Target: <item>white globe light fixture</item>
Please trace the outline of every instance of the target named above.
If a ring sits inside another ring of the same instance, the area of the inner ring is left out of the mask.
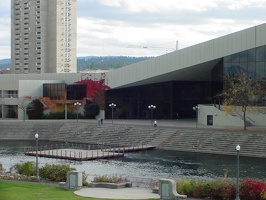
[[[109,106],[112,110],[112,125],[113,123],[113,111],[116,106],[116,104],[114,103],[110,103]]]

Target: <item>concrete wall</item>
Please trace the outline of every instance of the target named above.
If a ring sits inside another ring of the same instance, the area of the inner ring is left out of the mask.
[[[213,117],[213,125],[211,126],[216,126],[237,127],[243,127],[244,125],[244,121],[242,120],[243,116],[243,112],[242,112],[240,107],[236,108],[234,108],[234,110],[231,115],[224,111],[223,110],[222,106],[221,105],[221,110],[218,109],[218,104],[216,108],[214,105],[198,105],[199,109],[198,116],[198,124],[202,124],[207,126],[207,116],[210,115]],[[265,126],[266,116],[266,109],[265,107],[253,108],[249,107],[247,112],[246,115],[246,121],[252,125],[259,126]]]
[[[31,101],[39,97],[42,97],[43,95],[43,84],[46,83],[64,83],[64,81],[50,80],[22,80],[20,81],[19,82],[19,91],[17,104],[20,106],[26,107]],[[23,119],[24,117],[24,112],[23,110],[19,108],[18,111],[18,119]],[[31,96],[31,98],[29,99],[25,99],[25,96]],[[26,119],[28,119],[27,116],[28,115],[25,115]],[[19,105],[22,104],[24,105]]]
[[[43,93],[43,83],[60,83],[73,84],[78,81],[87,79],[91,79],[96,81],[101,79],[102,77],[101,73],[92,73],[94,74],[86,73],[83,74],[79,73],[67,73],[63,74],[63,73],[58,74],[54,73],[50,74],[47,73],[43,74],[0,74],[0,89],[2,96],[0,96],[0,107],[2,104],[2,110],[5,105],[18,105],[21,103],[21,99],[26,96],[30,96],[32,97],[31,101],[22,103],[30,103],[33,99],[38,97],[42,97]],[[13,95],[3,95],[10,90],[15,91],[19,94],[15,96]],[[23,119],[23,111],[20,109],[18,109],[18,119]],[[105,113],[101,112],[100,118],[104,118],[104,114]],[[6,98],[1,98],[4,97]]]

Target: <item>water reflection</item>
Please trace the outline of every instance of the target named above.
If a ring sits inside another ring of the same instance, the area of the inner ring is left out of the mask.
[[[130,177],[152,178],[156,179],[161,178],[186,179],[197,178],[201,179],[220,178],[224,177],[224,171],[228,169],[228,177],[235,178],[236,157],[232,156],[213,155],[178,152],[174,151],[152,150],[148,151],[133,153],[127,153],[124,157],[115,159],[105,160],[84,161],[82,162],[45,158],[39,158],[40,167],[47,163],[52,164],[68,164],[80,171],[84,171],[89,174],[88,181],[92,180],[94,176],[101,175],[118,175]],[[6,142],[0,141],[0,163],[2,163],[5,169],[8,170],[17,163],[29,161],[35,162],[35,157],[23,156],[24,146],[35,145],[35,141],[10,141]],[[266,164],[265,159],[263,159],[240,157],[240,177],[260,178],[261,179],[266,177]]]

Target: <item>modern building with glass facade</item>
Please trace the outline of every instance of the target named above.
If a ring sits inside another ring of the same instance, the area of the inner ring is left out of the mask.
[[[235,73],[240,69],[247,72],[260,81],[265,81],[266,75],[266,23],[258,26],[253,27],[186,48],[182,49],[163,55],[107,72],[103,76],[99,73],[99,77],[104,77],[105,85],[109,85],[109,90],[105,90],[105,118],[111,118],[111,110],[108,105],[113,102],[117,105],[114,111],[114,118],[119,119],[150,119],[151,112],[147,106],[155,104],[156,108],[153,112],[153,117],[157,119],[196,118],[196,113],[192,108],[198,105],[204,105],[200,113],[204,119],[209,115],[219,115],[229,119],[219,110],[212,105],[221,103],[221,99],[216,96],[223,91],[224,83],[224,75],[230,73]],[[0,89],[2,100],[2,118],[6,118],[5,114],[9,110],[9,106],[19,106],[12,98],[11,102],[10,96],[18,98],[25,96],[44,96],[49,93],[44,93],[43,88],[50,88],[49,84],[59,83],[60,84],[66,84],[66,90],[70,95],[64,96],[67,98],[75,98],[75,83],[82,80],[94,80],[92,75],[79,73],[59,74],[55,74],[7,75],[0,75]],[[58,95],[53,93],[54,96],[63,97],[62,89]],[[87,90],[81,84],[78,90]],[[87,94],[81,91],[79,98]],[[260,118],[265,119],[265,114],[261,113]],[[254,119],[255,125],[260,120]],[[38,84],[30,84],[32,83],[38,80]],[[222,117],[218,121],[223,122]],[[34,94],[37,90],[39,94]]]
[[[18,74],[54,73],[77,73],[77,68],[76,52],[77,32],[76,0],[11,0],[11,72]]]

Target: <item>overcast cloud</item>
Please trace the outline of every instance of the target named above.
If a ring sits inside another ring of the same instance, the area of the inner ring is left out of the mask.
[[[247,28],[264,23],[266,18],[266,0],[240,0],[236,1],[228,0],[77,0],[78,26],[78,33],[77,50],[78,56],[155,56],[170,52],[169,49],[176,49],[176,40],[180,49]],[[0,59],[5,58],[10,58],[10,0],[0,0]]]

